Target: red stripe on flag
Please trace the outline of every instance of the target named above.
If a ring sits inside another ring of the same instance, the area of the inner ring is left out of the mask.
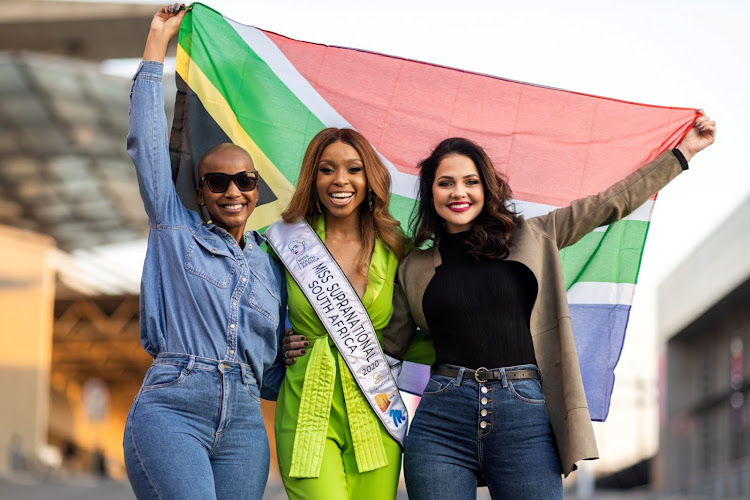
[[[476,141],[488,151],[498,171],[506,173],[516,199],[561,206],[583,196],[601,191],[667,149],[677,146],[697,115],[694,109],[665,107],[633,103],[544,87],[368,52],[296,41],[276,34],[265,32],[296,68],[332,107],[372,142],[375,147],[401,171],[416,174],[415,164],[428,155],[438,141],[451,136],[462,136]]]

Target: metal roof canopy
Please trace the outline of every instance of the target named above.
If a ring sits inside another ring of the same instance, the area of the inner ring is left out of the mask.
[[[26,229],[52,236],[61,250],[73,255],[117,244],[128,244],[147,237],[147,219],[139,193],[134,168],[126,152],[125,139],[127,134],[130,79],[101,74],[98,64],[62,57],[28,53],[0,53],[0,224]],[[175,92],[174,78],[165,78],[166,115],[170,123],[172,118]],[[114,261],[109,263],[111,274],[116,274],[119,263]],[[125,288],[128,293],[133,293],[131,284]]]
[[[0,0],[0,50],[29,50],[93,60],[101,60],[111,58],[139,57],[142,53],[151,18],[158,8],[158,1],[154,5],[90,2],[44,1],[36,0]]]
[[[21,53],[17,55],[0,55],[0,223],[31,230],[52,236],[60,248],[66,251],[143,238],[147,230],[147,220],[139,194],[133,165],[125,150],[128,121],[129,79],[101,75],[97,65],[52,56]],[[168,89],[165,93],[167,102],[175,92]],[[172,106],[168,106],[167,117],[173,114]]]
[[[57,297],[138,294],[148,221],[139,195],[132,164],[125,151],[125,137],[127,132],[129,79],[105,76],[100,71],[99,61],[109,58],[136,58],[141,56],[152,16],[163,2],[155,1],[152,5],[58,0],[0,0],[0,224],[31,230],[54,238],[60,250],[55,259],[58,275]],[[175,90],[173,79],[166,77],[165,84],[167,116],[171,122]],[[169,51],[174,53],[175,39]],[[83,58],[97,63],[83,63]]]

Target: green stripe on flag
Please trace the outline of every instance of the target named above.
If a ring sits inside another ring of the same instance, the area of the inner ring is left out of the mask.
[[[392,216],[401,223],[402,230],[407,234],[409,234],[409,219],[416,202],[414,199],[392,193],[390,198],[389,209]]]
[[[588,234],[577,243],[560,251],[566,288],[570,288],[575,282],[603,282],[636,284],[636,282],[649,225],[646,221],[622,220],[608,226],[607,231],[596,231]]]
[[[217,12],[201,4],[195,4],[188,18],[182,24],[179,41],[180,45],[211,82],[233,110],[240,125],[292,185],[296,183],[298,172],[306,147],[313,136],[325,126],[279,79],[263,60],[250,48],[231,25]],[[239,59],[245,64],[236,64]]]

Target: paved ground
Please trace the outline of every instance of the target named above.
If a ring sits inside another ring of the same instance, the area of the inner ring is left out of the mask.
[[[23,476],[4,477],[0,476],[0,500],[136,500],[128,483],[111,480],[101,480],[92,477],[58,478],[53,477],[42,479]],[[264,500],[285,500],[287,497],[280,482],[267,484]],[[405,491],[400,491],[396,500],[407,500],[408,498]],[[481,490],[477,500],[489,499],[489,495],[483,496]]]
[[[46,478],[34,478],[27,476],[0,476],[0,500],[134,500],[135,498],[128,483],[110,480],[100,480],[94,477],[82,476],[71,478],[50,477]],[[609,492],[595,491],[588,500],[706,500],[698,497],[678,497],[662,496],[657,493],[641,492]],[[287,498],[280,482],[271,482],[267,487],[263,500],[282,500]],[[477,500],[489,500],[489,496],[486,488],[481,488],[478,492]],[[408,500],[406,492],[400,490],[396,500]],[[575,494],[566,494],[566,500],[574,500],[578,498]]]
[[[92,477],[58,478],[37,479],[28,477],[0,477],[0,500],[136,500],[128,483],[111,480],[101,480]],[[269,484],[264,495],[264,500],[279,500],[287,498],[280,484]]]

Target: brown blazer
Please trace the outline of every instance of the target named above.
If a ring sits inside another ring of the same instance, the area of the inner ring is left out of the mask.
[[[530,328],[536,359],[543,377],[542,386],[551,423],[556,439],[563,472],[567,477],[579,460],[599,458],[583,386],[571,324],[559,250],[574,243],[599,226],[614,222],[627,216],[683,171],[679,161],[671,151],[667,151],[626,178],[601,193],[574,201],[568,206],[529,220],[520,217],[513,236],[513,246],[507,259],[525,264],[537,279],[539,292],[531,313]],[[383,332],[383,347],[388,354],[401,360],[418,327],[429,334],[422,306],[424,292],[441,262],[440,251],[435,247],[413,251],[401,262],[398,272],[398,286],[394,296],[394,311],[390,322]]]

